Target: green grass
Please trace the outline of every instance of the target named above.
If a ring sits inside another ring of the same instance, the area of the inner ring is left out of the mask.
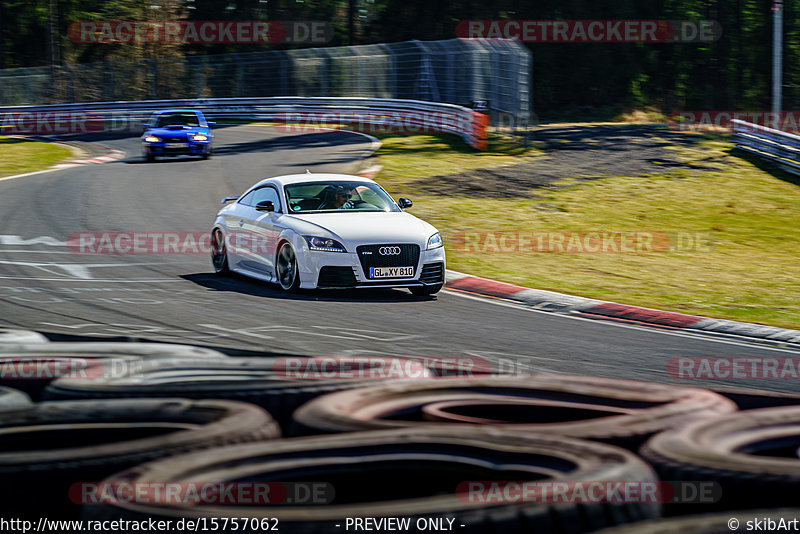
[[[66,148],[47,143],[26,140],[20,138],[0,136],[0,177],[26,173],[41,170],[69,157],[72,153]]]
[[[441,196],[423,192],[416,184],[420,178],[472,168],[513,163],[538,154],[537,150],[511,152],[495,142],[489,153],[473,153],[457,138],[424,135],[407,137],[382,136],[384,145],[377,153],[385,167],[377,178],[393,196],[410,196],[416,201],[412,212],[438,227],[445,238],[450,269],[525,286],[668,310],[800,329],[800,180],[734,151],[727,137],[719,135],[698,136],[694,148],[672,147],[682,162],[703,164],[713,170],[678,169],[664,175],[616,176],[585,182],[568,181],[557,187],[536,190],[540,198],[478,199],[465,196]],[[463,231],[523,232],[602,230],[698,234],[705,247],[644,254],[586,254],[550,252],[489,254],[455,249],[453,237]]]

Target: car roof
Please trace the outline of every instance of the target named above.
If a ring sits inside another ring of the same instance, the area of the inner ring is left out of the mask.
[[[160,110],[155,112],[156,115],[167,113],[202,113],[201,111],[193,109],[168,109],[164,110]]]
[[[301,174],[296,174],[273,177],[262,180],[253,186],[254,187],[269,183],[277,183],[283,185],[287,185],[299,183],[324,182],[329,182],[333,181],[340,182],[345,181],[375,183],[373,180],[364,177],[344,174],[326,173],[316,173],[312,174],[306,173]]]

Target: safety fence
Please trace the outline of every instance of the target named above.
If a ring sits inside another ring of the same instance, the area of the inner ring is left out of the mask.
[[[530,118],[531,57],[528,50],[518,42],[495,39],[453,39],[441,41],[416,41],[344,47],[317,48],[199,56],[187,56],[0,70],[0,106],[60,104],[78,102],[102,102],[177,99],[281,97],[327,97],[414,100],[467,106],[478,99],[487,102],[491,125],[506,128],[525,128]]]
[[[737,148],[773,162],[789,172],[800,175],[800,136],[759,125],[739,120],[733,120],[733,134]]]

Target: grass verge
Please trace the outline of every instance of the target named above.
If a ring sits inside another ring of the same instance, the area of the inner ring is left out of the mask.
[[[446,240],[449,268],[525,286],[674,311],[800,329],[800,271],[797,267],[800,249],[800,180],[735,151],[727,136],[696,135],[694,144],[669,147],[685,165],[659,175],[617,176],[582,182],[567,181],[536,190],[537,197],[491,199],[435,195],[418,188],[419,178],[473,168],[507,164],[541,156],[541,151],[513,149],[494,138],[487,153],[472,152],[457,137],[423,135],[406,137],[380,136],[384,146],[376,153],[385,167],[376,179],[394,196],[411,196],[415,201],[413,213],[438,227]],[[452,239],[463,232],[517,233],[522,232],[586,232],[590,231],[657,232],[671,238],[671,250],[648,253],[571,253],[567,252],[499,253],[485,241],[469,250]],[[691,163],[705,166],[705,171],[690,167]]]
[[[27,173],[42,170],[69,157],[71,153],[68,149],[56,145],[13,137],[0,136],[0,177]]]

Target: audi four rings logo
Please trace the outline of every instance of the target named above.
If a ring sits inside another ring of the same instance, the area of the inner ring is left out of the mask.
[[[379,248],[379,254],[384,255],[398,255],[402,252],[401,251],[400,247],[394,246],[396,247],[383,247]]]

